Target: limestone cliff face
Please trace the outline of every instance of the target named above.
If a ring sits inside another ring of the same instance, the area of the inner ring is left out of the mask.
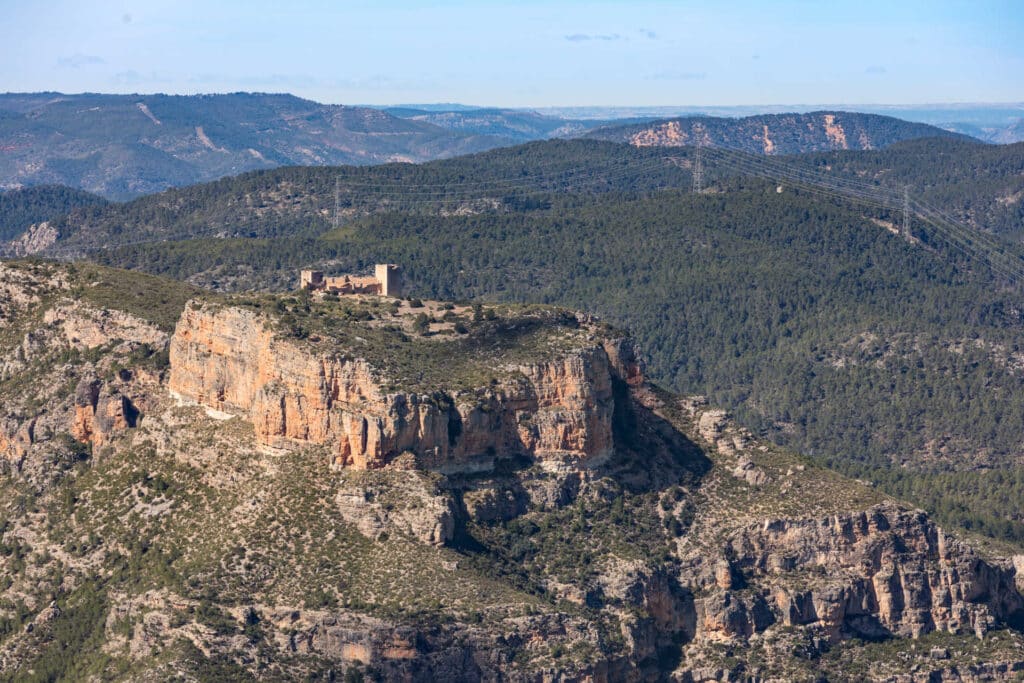
[[[188,305],[171,340],[169,389],[177,395],[216,410],[244,415],[253,421],[258,440],[271,447],[286,448],[303,444],[326,444],[339,466],[368,469],[384,466],[403,453],[413,453],[416,467],[445,470],[487,466],[494,455],[525,454],[553,467],[595,463],[607,458],[612,452],[613,375],[631,383],[642,382],[642,370],[621,342],[599,343],[554,359],[516,367],[515,377],[488,386],[451,395],[384,391],[384,380],[364,360],[316,354],[312,349],[276,336],[253,310],[203,305]]]
[[[693,146],[701,142],[704,146],[731,148],[754,154],[776,155],[831,150],[879,149],[900,141],[924,137],[951,136],[949,132],[924,124],[912,123],[875,115],[836,111],[764,114],[740,118],[687,117],[647,123],[599,128],[588,133],[585,137],[627,143],[639,147],[657,146],[672,147]]]
[[[723,553],[732,560],[704,576],[705,584],[714,588],[695,601],[698,613],[698,637],[714,640],[749,636],[774,624],[811,627],[831,643],[853,635],[870,638],[897,636],[915,638],[934,630],[981,635],[1024,611],[1024,600],[1014,585],[1014,569],[982,560],[969,546],[949,537],[923,513],[885,504],[861,513],[834,516],[816,520],[768,520],[729,539]],[[743,582],[761,587],[760,593],[736,592]]]

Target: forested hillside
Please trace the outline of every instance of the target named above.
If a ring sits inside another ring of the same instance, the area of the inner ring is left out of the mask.
[[[802,155],[799,160],[808,166],[844,177],[866,180],[895,187],[907,186],[913,195],[954,214],[962,220],[980,229],[1007,234],[1019,240],[1024,221],[1024,143],[1005,145],[984,145],[968,140],[939,139],[930,138],[900,142],[884,149],[865,154],[850,151]]]
[[[752,177],[708,159],[708,193],[691,194],[687,150],[668,160],[657,150],[591,142],[549,142],[420,166],[398,165],[357,169],[276,169],[167,193],[112,207],[79,209],[63,220],[57,249],[91,250],[104,243],[124,246],[92,253],[103,263],[152,271],[224,289],[294,287],[297,269],[317,265],[331,272],[363,270],[380,261],[403,263],[417,296],[553,302],[589,310],[635,331],[655,378],[681,392],[706,394],[716,403],[731,406],[744,423],[843,471],[876,482],[942,514],[945,519],[1004,538],[1024,540],[1024,516],[1015,501],[1024,493],[1019,455],[1024,424],[1024,355],[1019,287],[917,220],[911,243],[891,231],[899,213]],[[915,148],[930,158],[986,150],[996,171],[973,179],[972,164],[925,165],[912,176],[938,189],[947,181],[959,187],[950,200],[993,205],[1009,183],[1017,182],[1013,148],[993,148],[934,140]],[[811,157],[820,170],[836,159],[846,160],[835,172],[858,176],[884,154],[898,170],[899,148]],[[332,230],[335,181],[339,179],[340,228]],[[1021,261],[1009,243],[1003,249]]]
[[[371,167],[289,167],[260,171],[144,197],[129,203],[79,209],[53,221],[61,236],[55,248],[64,254],[121,243],[203,236],[259,237],[316,235],[332,227],[336,208],[341,222],[360,215],[393,211],[439,214],[518,210],[549,201],[546,194],[557,191],[582,196],[609,191],[648,192],[668,187],[690,187],[693,148],[674,149],[669,157],[660,148],[637,148],[604,142],[551,140],[420,165],[394,164]],[[795,168],[806,169],[825,185],[847,179],[893,193],[909,185],[913,199],[928,202],[980,229],[1012,235],[1024,218],[1024,145],[991,146],[951,139],[933,138],[904,143],[887,150],[817,153],[776,159],[708,149],[704,158],[705,176],[712,182],[756,173],[787,183]]]
[[[558,137],[574,137],[608,122],[578,120],[547,116],[527,110],[489,108],[472,108],[453,110],[427,110],[404,107],[390,107],[383,110],[399,118],[428,122],[449,130],[485,135],[494,135],[521,142]]]
[[[548,141],[421,165],[393,164],[371,167],[290,167],[254,172],[192,187],[177,189],[102,208],[87,207],[51,221],[61,234],[55,249],[64,254],[128,242],[214,236],[263,237],[317,235],[332,227],[336,206],[342,222],[366,214],[399,211],[430,214],[458,214],[529,209],[548,204],[550,192],[568,192],[582,196],[611,191],[651,191],[668,186],[687,186],[690,181],[689,173],[667,161],[660,150],[638,150],[606,142]]]
[[[23,189],[0,192],[0,241],[9,240],[23,232],[33,224],[63,215],[79,207],[105,205],[108,201],[96,195],[64,186],[43,185]]]

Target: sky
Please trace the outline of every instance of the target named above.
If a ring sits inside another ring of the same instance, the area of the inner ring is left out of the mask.
[[[534,1],[442,0],[438,2],[314,0],[153,0],[141,3],[116,0],[0,0],[0,92],[36,91],[187,94],[237,91],[288,92],[325,103],[374,104],[446,102],[513,107],[576,106],[709,106],[830,103],[891,104],[1024,101],[1024,0],[884,0],[800,0],[703,2],[567,0]]]

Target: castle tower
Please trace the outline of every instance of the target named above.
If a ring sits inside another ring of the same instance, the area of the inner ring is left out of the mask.
[[[324,288],[324,276],[322,271],[310,270],[302,270],[300,273],[300,289],[307,289],[312,290]]]
[[[375,278],[380,284],[380,294],[384,296],[397,297],[403,296],[403,282],[402,271],[399,265],[392,264],[375,264]]]

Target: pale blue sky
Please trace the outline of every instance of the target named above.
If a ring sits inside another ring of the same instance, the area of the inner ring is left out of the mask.
[[[435,2],[154,0],[149,2],[66,0],[0,0],[0,91],[187,93],[238,91],[289,92],[327,103],[457,102],[506,106],[594,105],[731,105],[735,104],[997,102],[1024,101],[1024,0],[927,1],[901,0],[734,2],[582,1],[571,0],[502,2],[449,0]]]

